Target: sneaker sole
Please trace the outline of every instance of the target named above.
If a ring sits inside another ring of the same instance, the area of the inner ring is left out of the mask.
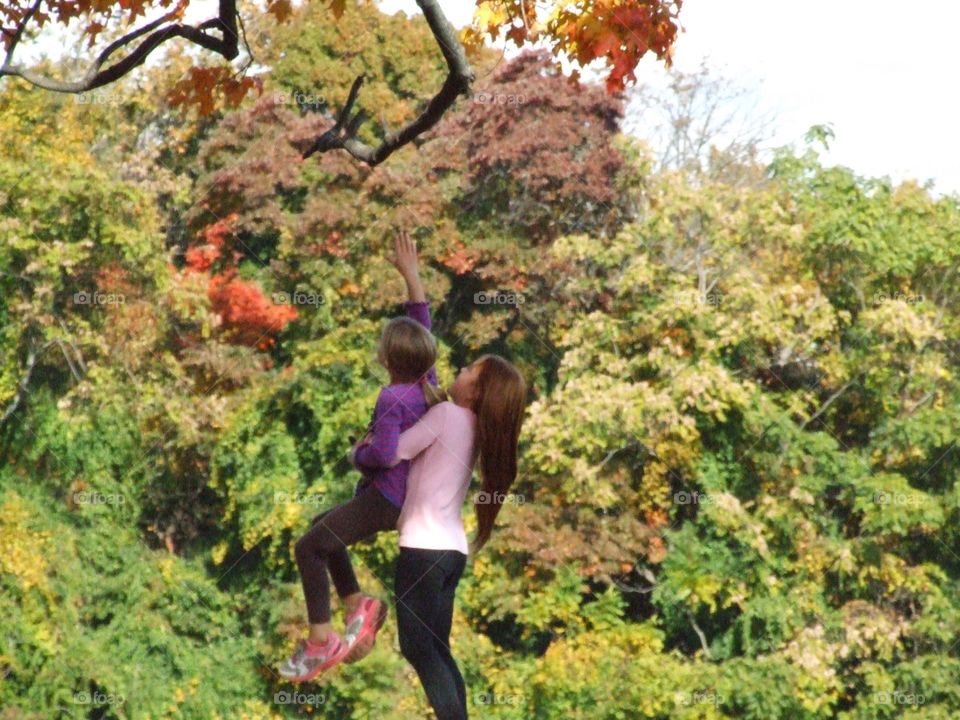
[[[372,650],[375,644],[377,633],[384,624],[388,614],[388,609],[386,604],[379,600],[380,606],[377,618],[373,626],[369,626],[359,633],[351,648],[344,657],[343,662],[346,664],[357,662],[367,656]],[[369,647],[363,647],[363,643],[369,638],[371,640]]]
[[[322,664],[318,666],[312,671],[305,675],[297,677],[282,676],[286,681],[298,683],[310,681],[334,667],[345,660],[347,654],[341,654],[334,657]]]

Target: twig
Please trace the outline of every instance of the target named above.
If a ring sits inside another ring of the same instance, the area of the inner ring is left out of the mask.
[[[314,154],[336,149],[342,149],[371,166],[377,166],[399,148],[411,142],[437,124],[460,95],[468,93],[474,76],[467,60],[465,51],[454,29],[443,13],[437,0],[416,0],[448,64],[449,74],[443,85],[421,114],[398,132],[388,134],[380,145],[374,148],[357,139],[355,134],[366,117],[363,109],[352,115],[354,105],[365,77],[361,74],[354,82],[347,100],[334,125],[317,138],[302,155],[305,160]]]
[[[0,71],[0,77],[6,75],[19,77],[36,86],[49,90],[60,92],[78,93],[94,89],[115,81],[143,63],[151,52],[162,43],[174,37],[182,37],[232,61],[238,54],[238,46],[236,0],[220,0],[218,17],[210,19],[198,26],[178,24],[163,25],[178,16],[181,10],[180,6],[142,27],[114,41],[101,52],[80,81],[60,81],[37,74],[26,68],[12,64],[13,52],[27,23],[37,11],[42,1],[38,0],[20,23]],[[148,33],[151,33],[133,51],[121,60],[105,69],[100,69],[113,53]],[[222,38],[207,34],[205,30],[220,29]]]

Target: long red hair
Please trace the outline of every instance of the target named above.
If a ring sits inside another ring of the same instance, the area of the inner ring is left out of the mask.
[[[486,355],[481,358],[482,365],[477,381],[477,399],[474,407],[477,415],[477,441],[481,482],[481,492],[477,494],[474,504],[479,528],[473,542],[475,552],[483,547],[489,539],[497,516],[509,490],[517,476],[518,441],[526,404],[526,384],[521,374],[513,364],[498,355]]]

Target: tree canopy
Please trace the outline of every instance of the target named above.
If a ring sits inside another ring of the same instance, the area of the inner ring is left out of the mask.
[[[437,337],[441,383],[483,352],[500,352],[520,367],[532,389],[522,437],[520,472],[489,545],[470,562],[457,594],[452,643],[465,672],[471,715],[498,720],[860,720],[956,717],[960,711],[960,485],[960,346],[960,199],[827,165],[818,150],[825,128],[761,161],[756,152],[729,152],[720,164],[659,161],[647,141],[621,133],[622,98],[598,86],[563,82],[546,52],[528,51],[508,62],[485,51],[473,56],[477,95],[378,167],[332,152],[305,161],[300,150],[325,121],[285,101],[325,75],[324,102],[342,104],[359,72],[370,73],[369,94],[397,98],[384,124],[405,124],[447,69],[422,21],[350,5],[337,26],[306,20],[325,6],[299,7],[288,23],[250,23],[248,39],[269,64],[263,94],[189,121],[157,101],[189,62],[178,56],[126,84],[114,103],[87,104],[15,83],[0,96],[0,315],[0,704],[4,720],[325,717],[338,720],[423,718],[428,707],[388,620],[375,652],[321,684],[284,684],[274,669],[306,629],[293,546],[317,512],[350,496],[358,477],[344,457],[387,377],[374,359],[381,326],[399,310],[405,287],[382,256],[390,226],[404,223],[417,239]],[[353,552],[364,588],[389,598],[397,541],[389,532]],[[364,44],[344,60],[336,35],[353,27]],[[382,129],[370,124],[358,136],[374,145]]]
[[[166,43],[176,40],[198,46],[208,58],[216,55],[228,63],[241,56],[241,44],[246,51],[246,65],[238,70],[225,63],[194,65],[170,90],[168,98],[175,105],[196,105],[201,113],[211,113],[218,94],[233,108],[250,92],[263,92],[262,78],[246,73],[256,59],[247,41],[242,10],[235,0],[218,0],[216,16],[193,25],[184,21],[192,0],[135,0],[53,2],[49,0],[18,0],[0,6],[4,59],[0,67],[0,77],[13,76],[50,91],[81,93],[106,86],[127,75]],[[545,42],[557,57],[565,57],[582,66],[599,60],[607,66],[607,89],[612,92],[625,86],[642,57],[650,52],[669,63],[671,48],[676,38],[681,0],[578,0],[572,3],[556,1],[543,8],[531,0],[478,0],[473,25],[458,34],[447,20],[437,0],[416,0],[447,67],[447,77],[413,119],[372,146],[356,137],[369,112],[355,108],[366,76],[357,76],[343,105],[327,125],[303,150],[304,157],[340,148],[367,164],[376,165],[435,126],[460,96],[469,94],[474,77],[465,47],[479,48],[486,37],[496,40],[501,36],[518,46],[535,41]],[[103,34],[103,45],[78,77],[60,78],[16,61],[15,53],[25,38],[48,25],[68,26],[77,23],[91,53]],[[313,22],[338,24],[352,4],[345,0],[325,0],[326,13],[310,15]],[[266,7],[255,9],[284,23],[294,14],[291,0],[267,0]],[[342,56],[354,36],[343,32],[339,49]]]

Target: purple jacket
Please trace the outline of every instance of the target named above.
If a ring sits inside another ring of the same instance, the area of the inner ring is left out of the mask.
[[[420,383],[398,383],[383,387],[378,395],[370,427],[372,434],[371,442],[357,447],[353,455],[353,462],[385,497],[397,507],[402,507],[406,492],[406,484],[410,461],[404,461],[392,467],[388,467],[396,453],[400,433],[412,426],[425,414],[428,409]],[[403,303],[406,315],[418,321],[429,331],[432,327],[428,302],[408,302]],[[437,386],[436,370],[432,366],[426,374],[426,381]],[[360,482],[364,487],[367,480]]]

